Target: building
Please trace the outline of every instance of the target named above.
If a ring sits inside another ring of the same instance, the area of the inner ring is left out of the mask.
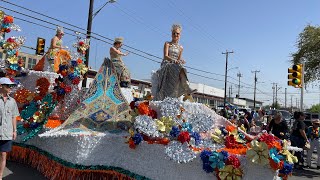
[[[247,98],[238,98],[245,101],[246,101],[246,107],[248,107],[252,109],[254,108],[254,100]],[[256,99],[255,104],[256,109],[257,109],[263,106],[263,102],[261,101],[257,101]]]
[[[42,57],[42,56],[35,55],[29,54],[22,52],[19,51],[18,58],[23,60],[24,64],[23,68],[24,67],[26,69],[32,69],[38,62]],[[6,59],[6,55],[3,51],[5,50],[1,49],[0,50],[0,60],[2,59]]]

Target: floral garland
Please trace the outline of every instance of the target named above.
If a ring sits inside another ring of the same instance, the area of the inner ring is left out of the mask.
[[[21,112],[20,113],[22,125],[24,129],[20,128],[21,129],[20,134],[24,133],[25,131],[29,131],[35,129],[41,125],[43,125],[46,118],[51,112],[54,108],[56,103],[54,97],[50,94],[48,92],[50,84],[49,80],[47,78],[41,77],[43,78],[39,78],[36,82],[36,86],[37,86],[36,92],[31,92],[31,91],[24,88],[20,89],[17,90],[14,95],[15,100],[21,105],[22,104]]]
[[[6,76],[10,77],[14,77],[19,75],[21,76],[25,76],[26,74],[24,67],[23,69],[23,64],[24,64],[23,60],[18,58],[19,51],[18,51],[25,41],[25,37],[20,36],[16,37],[10,37],[6,40],[2,37],[2,33],[7,33],[11,32],[11,30],[21,31],[20,27],[14,24],[13,25],[14,19],[12,16],[4,15],[3,11],[0,11],[1,30],[0,37],[0,47],[4,49],[4,53],[6,53],[6,59],[4,62],[4,66],[3,64],[1,68],[6,74]]]

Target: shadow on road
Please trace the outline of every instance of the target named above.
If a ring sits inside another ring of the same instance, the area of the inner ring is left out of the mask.
[[[45,180],[47,179],[36,170],[32,168],[25,165],[14,162],[7,161],[6,170],[5,169],[3,180],[17,180],[21,179],[26,180]]]
[[[304,170],[294,170],[293,175],[294,176],[303,178],[314,179],[320,179],[320,174],[319,170],[313,169],[304,168]]]

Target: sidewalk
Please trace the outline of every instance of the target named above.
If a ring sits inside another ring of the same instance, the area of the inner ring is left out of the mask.
[[[41,175],[38,171],[32,168],[25,165],[13,162],[7,161],[7,165],[4,171],[4,173],[3,180],[17,180],[21,179],[26,180],[46,180],[46,178]]]

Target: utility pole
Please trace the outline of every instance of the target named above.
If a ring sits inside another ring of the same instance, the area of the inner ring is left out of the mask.
[[[231,87],[233,86],[230,86],[229,89],[229,104],[231,101]]]
[[[287,88],[285,88],[285,108],[287,108]]]
[[[89,40],[89,44],[90,46],[90,42],[91,34],[92,24],[93,10],[94,0],[90,0],[89,9],[88,17],[87,30],[87,34],[86,38]],[[89,47],[86,51],[85,58],[86,61],[85,62],[86,65],[89,69],[89,57],[90,49]],[[87,79],[87,73],[86,73],[82,82],[82,87],[86,87]]]
[[[223,51],[223,53],[221,53],[226,55],[226,59],[225,72],[225,78],[224,93],[224,110],[226,107],[226,103],[227,93],[226,95],[227,91],[227,77],[228,63],[228,57],[229,53],[234,53],[233,51],[229,52],[231,51],[226,50],[225,54]]]
[[[278,103],[277,98],[277,94],[278,90],[282,89],[281,88],[281,87],[278,88],[276,83],[276,90],[275,88],[276,93],[275,100],[276,106]]]
[[[291,95],[291,113],[292,111],[293,106],[292,99],[293,95]]]
[[[273,99],[272,108],[274,108],[274,107],[275,103],[274,105],[275,101],[274,102],[275,98],[275,87],[274,87],[276,83],[271,83],[274,85],[272,86],[273,92]]]
[[[256,86],[257,80],[256,73],[261,71],[256,70],[251,72],[255,74],[254,79],[254,106],[253,110],[255,111],[256,107]]]
[[[240,79],[242,76],[243,75],[239,72],[238,74],[237,72],[237,77],[239,77],[238,91],[238,98],[240,98]],[[320,100],[319,99],[319,101],[320,101]]]
[[[305,110],[303,108],[303,98],[305,85],[304,80],[305,65],[305,61],[303,59],[302,63],[302,67],[301,82],[302,80],[301,84],[302,88],[301,86],[301,96],[300,105],[300,109],[301,111]]]

